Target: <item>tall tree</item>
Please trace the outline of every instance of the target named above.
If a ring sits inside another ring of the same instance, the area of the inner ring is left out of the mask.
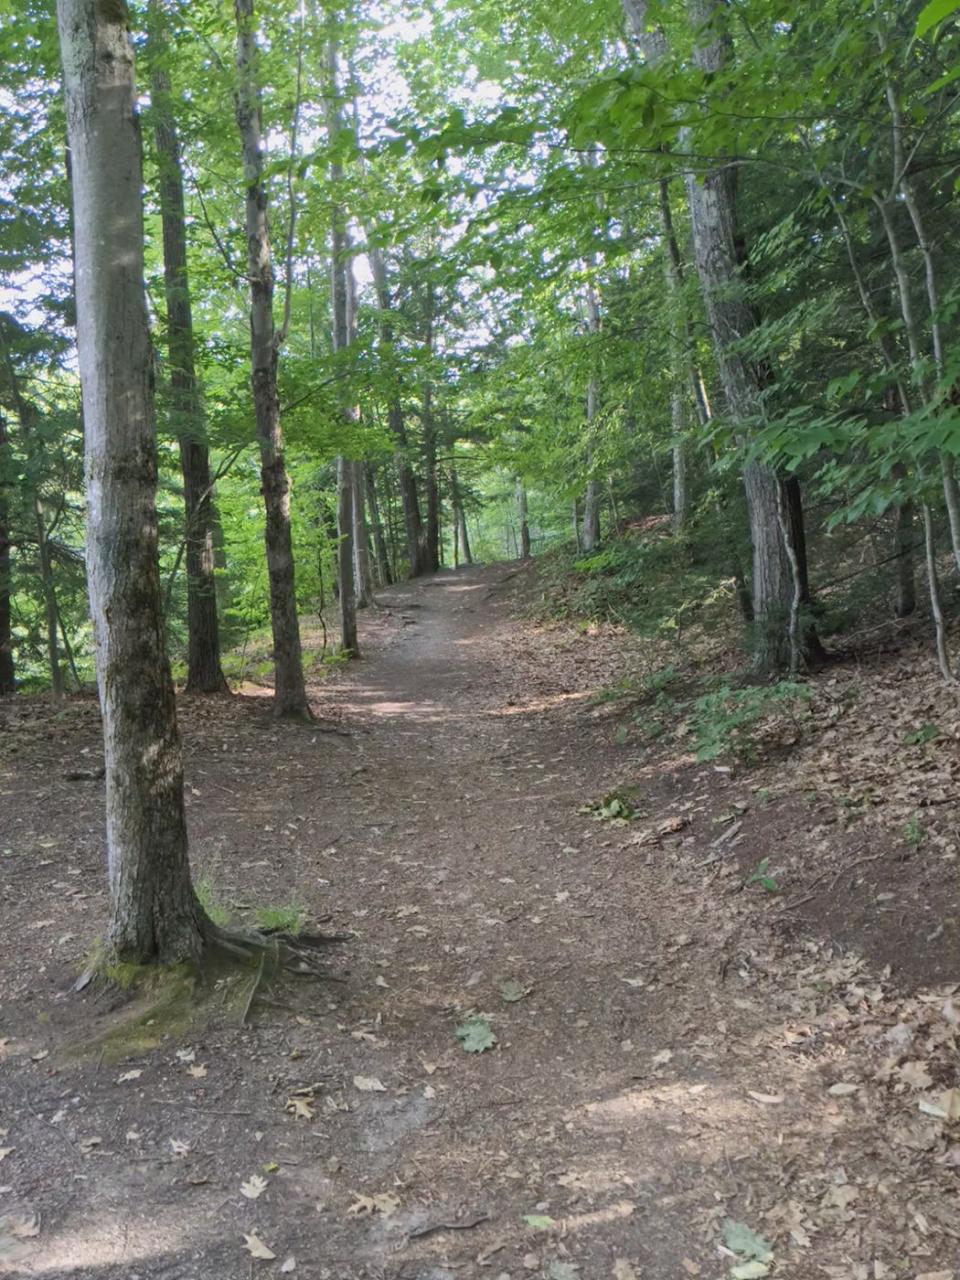
[[[340,88],[338,35],[333,17],[327,43],[327,129],[330,152],[330,181],[334,196],[331,208],[331,313],[332,348],[335,356],[350,346],[354,312],[350,237],[345,209],[341,203],[344,173],[337,149],[344,125]],[[357,606],[355,541],[359,522],[357,508],[357,467],[353,459],[341,452],[337,460],[337,509],[339,597],[342,652],[351,657],[359,656],[356,610]],[[359,409],[349,392],[340,396],[344,421],[355,427],[361,418]]]
[[[58,26],[63,65],[73,194],[79,368],[84,405],[88,581],[105,746],[107,852],[111,901],[109,947],[120,958],[135,962],[196,961],[202,951],[206,921],[191,884],[184,813],[182,759],[171,675],[164,647],[157,550],[156,480],[157,476],[151,348],[145,303],[141,198],[142,174],[132,48],[125,6],[118,0],[58,0]]]
[[[275,709],[278,715],[302,718],[311,716],[304,681],[296,592],[290,512],[290,487],[285,463],[277,380],[279,352],[289,323],[291,281],[288,272],[283,324],[276,329],[273,310],[274,285],[264,172],[260,87],[254,0],[235,0],[237,89],[235,107],[243,154],[248,277],[250,290],[251,381],[261,468],[261,483],[266,516],[265,534],[275,675]]]
[[[187,236],[181,151],[167,67],[170,55],[165,18],[159,0],[151,0],[148,12],[148,57],[150,65],[151,109],[158,167],[163,246],[167,346],[172,423],[178,443],[184,487],[187,591],[187,692],[208,694],[228,691],[221,667],[215,566],[213,493],[202,397],[196,373],[194,332],[187,260]]]
[[[11,565],[11,549],[7,492],[9,487],[8,470],[10,464],[5,421],[0,413],[0,696],[15,692],[16,686],[13,645],[11,600],[12,596]]]

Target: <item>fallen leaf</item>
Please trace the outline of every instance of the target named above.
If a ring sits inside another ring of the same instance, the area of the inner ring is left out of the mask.
[[[768,1275],[770,1269],[768,1265],[757,1260],[753,1260],[733,1266],[729,1273],[731,1280],[760,1280]]]
[[[358,1075],[353,1077],[353,1081],[354,1085],[358,1090],[366,1092],[386,1092],[386,1088],[379,1078]]]
[[[776,1094],[767,1094],[748,1089],[748,1096],[759,1103],[771,1105],[781,1104],[784,1100],[782,1095]]]
[[[251,1200],[256,1200],[267,1188],[268,1184],[267,1180],[259,1175],[254,1174],[246,1181],[241,1184],[240,1189],[242,1195]]]
[[[932,1085],[933,1080],[922,1062],[916,1061],[909,1061],[902,1064],[898,1069],[898,1074],[905,1083],[916,1089],[926,1089]]]
[[[15,1149],[10,1147],[2,1147],[0,1150],[0,1163]]]
[[[614,1280],[638,1280],[638,1275],[636,1270],[630,1262],[624,1259],[615,1259],[612,1275]]]
[[[481,1016],[475,1016],[468,1019],[455,1029],[455,1035],[464,1051],[470,1053],[482,1053],[491,1048],[497,1043],[497,1039],[488,1020]]]
[[[189,1143],[171,1137],[169,1140],[172,1152],[175,1156],[183,1158],[188,1156],[191,1149]]]
[[[81,1151],[85,1153],[89,1153],[102,1144],[102,1138],[98,1136],[92,1136],[80,1140],[78,1144]]]
[[[673,1056],[673,1052],[667,1048],[656,1053],[651,1060],[654,1067],[664,1065],[670,1062]]]
[[[555,1225],[555,1219],[548,1215],[536,1214],[530,1214],[528,1215],[523,1215],[523,1220],[526,1225],[534,1229],[543,1230],[551,1228]]]
[[[285,1109],[297,1118],[302,1118],[310,1121],[314,1117],[314,1112],[307,1099],[295,1097],[291,1097],[287,1101]]]
[[[770,1261],[773,1256],[772,1248],[766,1239],[753,1231],[747,1224],[728,1218],[723,1224],[722,1233],[723,1242],[728,1249],[746,1259],[754,1259],[762,1263]]]
[[[187,1069],[187,1074],[192,1077],[198,1079],[207,1077],[208,1069],[206,1065],[202,1064],[197,1065],[190,1065]]]
[[[294,1256],[290,1255],[282,1262],[279,1271],[282,1273],[289,1273],[294,1271],[296,1267],[296,1260]]]
[[[185,1064],[195,1061],[196,1050],[192,1048],[185,1048],[176,1050],[176,1057],[178,1061]]]
[[[547,1263],[545,1274],[548,1280],[577,1280],[579,1269],[578,1264],[556,1260],[552,1260]]]
[[[271,1260],[275,1259],[276,1255],[255,1233],[245,1233],[243,1237],[244,1241],[244,1246],[253,1258],[265,1260]]]
[[[530,988],[524,986],[517,979],[507,979],[499,984],[499,989],[501,997],[505,1002],[511,1003],[520,1001],[529,994]]]
[[[142,1069],[133,1069],[125,1072],[118,1076],[116,1083],[120,1084],[137,1080],[142,1076]]]
[[[835,1097],[841,1097],[850,1096],[858,1092],[860,1085],[852,1082],[839,1082],[828,1088],[828,1094]]]
[[[701,1268],[697,1263],[688,1257],[681,1258],[681,1265],[687,1273],[692,1276],[696,1276],[700,1274]]]
[[[955,1280],[955,1272],[952,1270],[942,1270],[935,1272],[930,1272],[920,1273],[916,1276],[916,1280]]]

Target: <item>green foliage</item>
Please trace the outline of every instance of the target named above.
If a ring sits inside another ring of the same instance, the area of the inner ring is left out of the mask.
[[[206,914],[213,923],[220,927],[225,927],[232,921],[231,913],[228,907],[222,902],[214,885],[210,879],[203,877],[195,881],[194,888],[198,901]]]
[[[254,918],[257,928],[266,932],[278,932],[294,936],[301,932],[306,922],[307,912],[300,904],[291,903],[286,905],[261,907],[255,911]]]
[[[921,823],[919,815],[915,814],[909,818],[904,827],[904,838],[906,842],[914,852],[918,851],[922,844],[925,838],[925,829]]]
[[[725,683],[717,689],[695,698],[688,704],[687,723],[698,760],[710,761],[726,755],[744,759],[756,757],[762,738],[762,730],[772,721],[786,717],[795,725],[799,724],[800,713],[812,696],[810,687],[793,681],[781,681],[772,685],[755,685],[737,689]]]
[[[916,730],[907,735],[904,739],[904,743],[909,746],[916,745],[925,745],[937,739],[940,735],[940,730],[937,725],[930,723],[925,723]]]
[[[777,893],[779,889],[776,879],[769,871],[769,858],[763,858],[757,865],[746,881],[747,885],[758,883],[767,893]]]

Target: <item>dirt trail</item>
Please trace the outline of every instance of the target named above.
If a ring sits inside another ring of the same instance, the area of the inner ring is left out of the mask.
[[[229,1280],[282,1273],[328,1280],[547,1276],[553,1279],[719,1277],[746,1258],[718,1253],[723,1220],[733,1216],[774,1241],[780,1275],[883,1279],[953,1267],[939,1236],[941,1189],[917,1174],[923,1145],[886,1150],[865,1102],[869,1086],[829,1093],[850,1069],[846,1024],[885,1031],[900,1015],[871,1003],[856,962],[800,941],[785,961],[787,942],[757,928],[731,882],[702,869],[715,829],[678,861],[659,845],[575,812],[604,793],[624,767],[606,724],[587,713],[583,696],[596,676],[549,670],[529,628],[510,617],[503,567],[460,571],[383,594],[384,613],[366,621],[373,654],[317,692],[324,715],[341,721],[349,736],[273,724],[257,700],[184,705],[194,856],[202,874],[234,910],[293,897],[356,935],[330,963],[343,982],[286,988],[245,1026],[219,1026],[109,1064],[66,1065],[57,1046],[104,1011],[62,992],[100,918],[99,785],[59,781],[80,751],[96,758],[96,716],[85,706],[39,744],[21,730],[20,757],[1,773],[0,842],[9,864],[0,925],[26,962],[5,977],[0,1015],[2,1138],[0,1214],[37,1215],[38,1234],[14,1242],[0,1230],[0,1273],[107,1280]],[[648,777],[650,820],[694,811],[717,775],[689,767]],[[464,1053],[454,1031],[472,1012],[487,1015],[498,1043],[486,1053]],[[254,1260],[243,1246],[252,1232],[277,1258]],[[256,1173],[267,1187],[252,1200],[240,1188]],[[903,1269],[873,1268],[892,1249]],[[909,1223],[922,1210],[926,1232]]]

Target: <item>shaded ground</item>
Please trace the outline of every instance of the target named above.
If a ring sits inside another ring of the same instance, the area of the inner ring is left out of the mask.
[[[497,566],[455,573],[383,594],[384,611],[365,620],[365,659],[316,691],[323,731],[339,721],[348,735],[274,724],[263,699],[183,703],[194,863],[213,896],[239,916],[291,902],[355,935],[330,962],[338,983],[286,985],[243,1026],[220,1024],[113,1061],[69,1062],[62,1049],[112,1016],[92,998],[65,994],[104,918],[100,782],[63,777],[99,765],[99,730],[92,704],[0,703],[0,925],[5,940],[0,1040],[0,1274],[109,1280],[236,1280],[250,1275],[437,1280],[448,1277],[719,1277],[730,1274],[873,1280],[957,1275],[957,1042],[956,855],[945,798],[946,826],[903,848],[896,820],[853,822],[835,796],[865,782],[849,744],[877,731],[877,767],[892,767],[879,712],[845,729],[818,705],[816,740],[788,757],[749,769],[697,765],[674,744],[646,752],[615,745],[612,721],[588,696],[643,655],[625,639],[541,630],[512,616],[512,572]],[[619,826],[576,813],[619,783],[638,788],[639,817]],[[728,1217],[765,1236],[775,1256],[751,1259],[720,1248]],[[486,1053],[465,1054],[454,1031],[476,1013],[487,1015],[498,1043]],[[956,766],[956,739],[929,757],[927,793],[948,787]],[[774,858],[784,892],[773,896],[744,881],[762,856]]]

